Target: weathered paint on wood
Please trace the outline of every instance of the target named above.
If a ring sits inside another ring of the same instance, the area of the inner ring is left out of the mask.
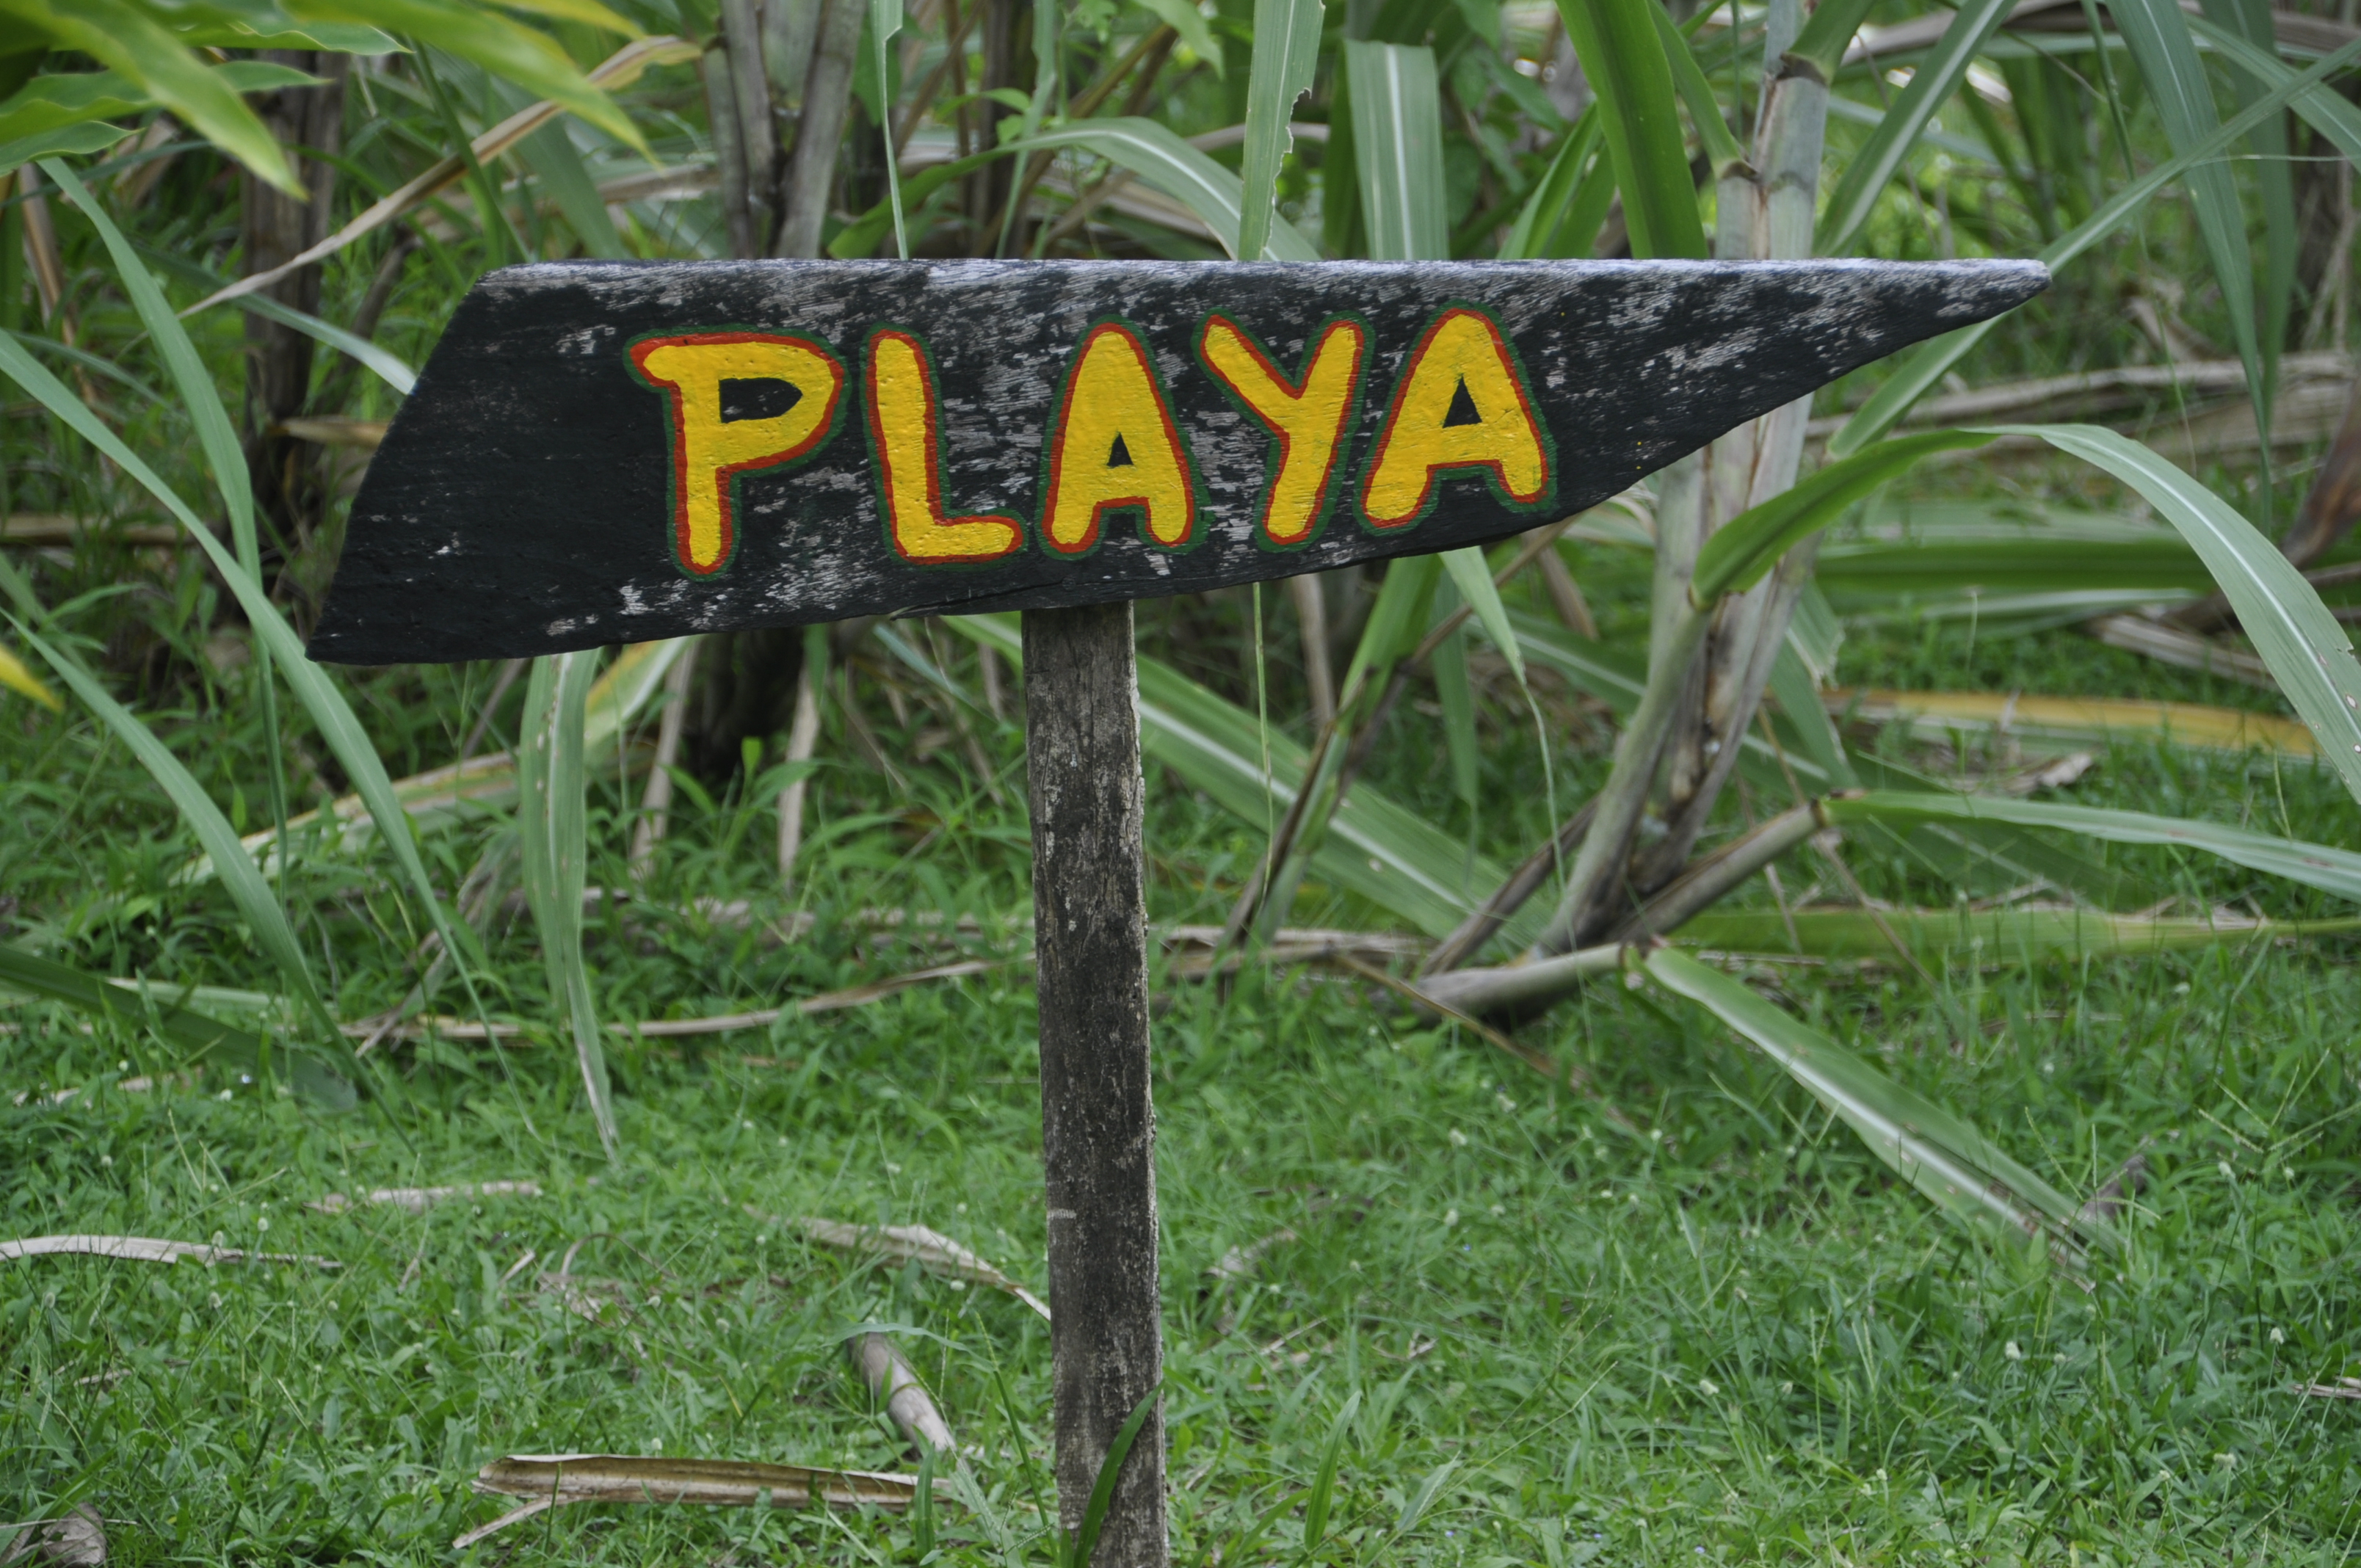
[[[1057,1485],[1061,1530],[1077,1531],[1106,1453],[1133,1409],[1160,1381],[1161,1358],[1142,849],[1144,795],[1138,738],[1132,608],[1128,603],[1027,611],[1023,620],[1049,1277]],[[1162,1568],[1167,1562],[1161,1409],[1144,1423],[1122,1468],[1093,1561],[1118,1568]]]
[[[527,655],[691,633],[900,612],[1075,606],[1198,590],[1492,541],[1593,504],[1731,427],[1911,343],[2004,312],[2048,286],[2035,262],[1263,264],[778,262],[537,264],[489,274],[464,301],[368,469],[313,654],[358,663]]]

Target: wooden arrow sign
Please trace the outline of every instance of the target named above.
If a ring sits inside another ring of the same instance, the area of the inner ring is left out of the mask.
[[[539,654],[684,634],[907,611],[1023,608],[1060,1527],[1073,1531],[1115,1442],[1137,1440],[1116,1475],[1096,1561],[1162,1568],[1165,1546],[1160,1343],[1133,600],[1487,542],[1584,509],[1730,429],[1914,341],[1998,314],[2048,286],[2037,263],[1248,265],[756,262],[529,265],[489,275],[465,300],[368,470],[313,656],[361,663]]]
[[[343,559],[312,653],[358,664],[529,655],[671,636],[896,612],[1082,606],[1217,587],[1498,539],[1592,505],[1726,431],[1913,342],[2000,313],[2048,286],[2037,262],[1264,264],[774,262],[535,264],[489,274],[463,302],[374,461],[352,510]]]

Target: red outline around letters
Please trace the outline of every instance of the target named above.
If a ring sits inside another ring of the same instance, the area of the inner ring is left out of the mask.
[[[932,367],[925,341],[907,330],[887,324],[872,331],[863,350],[863,389],[884,529],[889,546],[905,561],[919,565],[967,565],[985,564],[1024,549],[1026,530],[1020,519],[1007,514],[965,514],[947,517],[942,505],[937,411],[939,407]],[[888,336],[908,344],[915,355],[922,388],[924,452],[921,487],[928,518],[939,525],[991,521],[1009,523],[1015,532],[1015,542],[997,554],[913,555],[904,550],[894,520],[894,473],[883,432],[876,391],[876,344]]]
[[[1300,379],[1290,381],[1255,337],[1228,316],[1210,312],[1201,324],[1195,346],[1200,364],[1251,414],[1269,431],[1279,449],[1279,458],[1267,477],[1267,500],[1258,526],[1266,541],[1289,548],[1308,543],[1314,535],[1332,501],[1331,489],[1347,442],[1347,429],[1357,406],[1368,338],[1367,325],[1352,315],[1333,316],[1325,323],[1317,342],[1307,344]],[[1269,526],[1279,482],[1292,454],[1290,435],[1266,418],[1252,400],[1213,363],[1204,348],[1213,324],[1217,322],[1228,329],[1294,402],[1301,401],[1313,366],[1335,332],[1348,328],[1354,333],[1353,359],[1346,393],[1310,513],[1301,533],[1282,539]]]
[[[1106,511],[1134,507],[1140,509],[1143,543],[1151,549],[1183,551],[1194,543],[1197,522],[1193,465],[1190,449],[1181,438],[1150,356],[1136,333],[1125,323],[1109,320],[1095,323],[1073,353],[1060,396],[1056,422],[1046,444],[1049,476],[1037,531],[1044,546],[1062,555],[1083,555],[1096,547]],[[1170,450],[1178,455],[1187,515],[1182,537],[1168,544],[1156,539],[1147,524],[1151,502],[1146,496],[1104,499],[1094,504],[1089,526],[1082,541],[1071,547],[1060,545],[1051,531],[1062,474],[1067,419],[1078,371],[1098,336],[1110,332],[1119,334],[1135,356],[1149,384]]]
[[[817,340],[790,334],[752,332],[709,332],[643,337],[630,345],[630,359],[637,378],[664,395],[671,437],[675,565],[697,578],[718,575],[733,562],[737,544],[735,482],[741,474],[777,466],[807,455],[834,433],[847,378],[843,364],[828,345]],[[829,403],[812,434],[793,449],[755,460],[717,467],[714,477],[719,493],[719,556],[713,565],[699,567],[690,560],[686,488],[686,440],[678,384],[653,376],[645,369],[645,356],[660,347],[750,342],[793,345],[815,352],[834,372]]]
[[[1417,524],[1433,509],[1439,477],[1474,469],[1490,469],[1497,492],[1515,507],[1531,507],[1547,499],[1554,485],[1554,455],[1545,427],[1535,411],[1521,368],[1496,322],[1484,311],[1469,305],[1454,305],[1437,313],[1422,335],[1400,375],[1379,436],[1364,468],[1356,501],[1362,520],[1374,530],[1388,531]],[[1528,495],[1510,488],[1499,458],[1429,466],[1418,503],[1401,517],[1383,522],[1369,515],[1367,488],[1383,464],[1398,422],[1401,402],[1439,328],[1459,314],[1472,316],[1482,323],[1500,360],[1540,447],[1542,468],[1538,487]]]

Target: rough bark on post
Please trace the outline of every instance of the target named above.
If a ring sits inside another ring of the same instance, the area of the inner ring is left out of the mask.
[[[1023,622],[1036,920],[1059,1505],[1062,1530],[1077,1531],[1108,1448],[1135,1407],[1159,1385],[1161,1362],[1142,852],[1143,800],[1131,605],[1026,611]],[[1144,1424],[1122,1469],[1093,1557],[1100,1568],[1162,1568],[1170,1561],[1165,1531],[1164,1439],[1160,1409]]]

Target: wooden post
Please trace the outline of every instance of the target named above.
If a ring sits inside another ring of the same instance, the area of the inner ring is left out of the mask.
[[[1121,1426],[1160,1380],[1161,1352],[1142,852],[1143,799],[1131,604],[1026,611],[1023,625],[1050,1293],[1057,1484],[1061,1530],[1077,1531],[1104,1458]],[[1167,1568],[1164,1443],[1160,1408],[1142,1427],[1122,1470],[1093,1556],[1099,1568]]]

